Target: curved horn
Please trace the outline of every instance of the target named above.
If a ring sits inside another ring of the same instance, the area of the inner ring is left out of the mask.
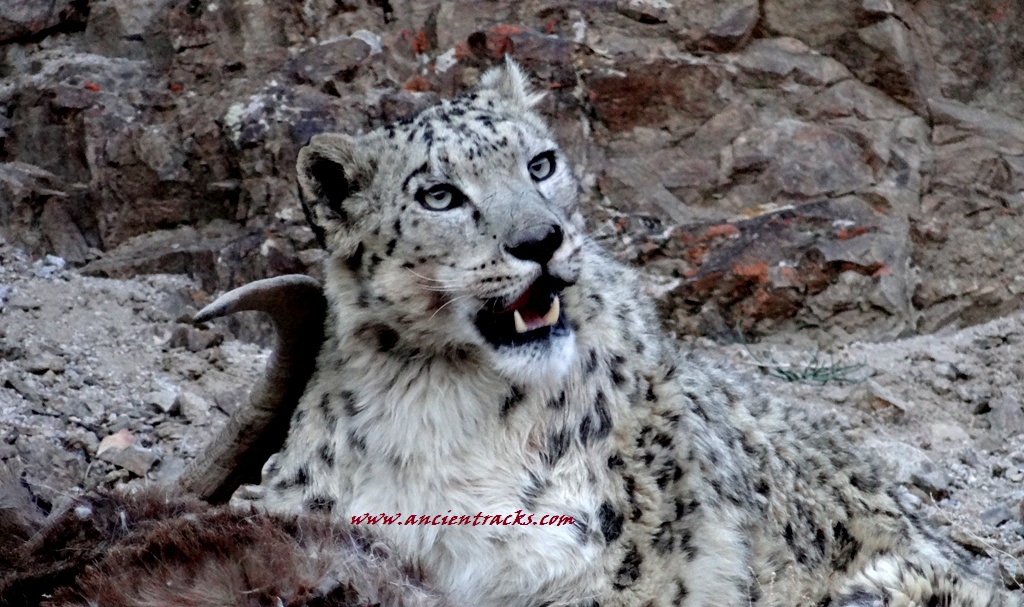
[[[241,484],[259,482],[262,467],[270,456],[280,450],[286,438],[291,416],[314,370],[316,358],[324,338],[324,327],[327,305],[320,282],[306,275],[288,275],[256,281],[233,290],[218,298],[195,315],[194,322],[202,322],[241,311],[263,311],[270,315],[275,325],[277,342],[265,369],[264,377],[253,387],[247,404],[240,405],[222,430],[188,466],[178,482],[181,487],[212,503],[225,503]]]

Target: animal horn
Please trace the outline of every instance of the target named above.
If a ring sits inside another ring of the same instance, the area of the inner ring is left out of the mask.
[[[251,390],[248,403],[240,405],[222,430],[188,466],[178,481],[182,488],[211,503],[225,503],[241,484],[259,482],[263,464],[283,446],[292,414],[314,370],[316,357],[324,338],[324,325],[327,307],[323,289],[319,282],[309,276],[293,274],[256,281],[224,294],[198,312],[193,320],[198,323],[242,311],[262,311],[271,315],[276,331],[276,345],[267,364],[264,375]]]

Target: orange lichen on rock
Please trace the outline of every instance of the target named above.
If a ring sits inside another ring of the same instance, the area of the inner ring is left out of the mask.
[[[737,236],[740,234],[740,230],[735,225],[729,224],[721,224],[709,227],[706,233],[706,236],[711,237],[723,236],[728,237]]]
[[[869,227],[859,226],[849,228],[843,228],[838,231],[836,235],[839,240],[848,240],[866,233],[870,231]]]
[[[423,76],[414,76],[404,83],[402,89],[407,92],[425,92],[430,90],[431,88],[430,82]]]
[[[759,282],[766,282],[768,279],[768,274],[769,268],[766,262],[760,262],[749,264],[740,264],[733,267],[732,273],[736,276],[755,279]]]
[[[419,29],[412,37],[412,49],[415,54],[425,54],[430,48],[429,41],[425,32],[423,29]]]

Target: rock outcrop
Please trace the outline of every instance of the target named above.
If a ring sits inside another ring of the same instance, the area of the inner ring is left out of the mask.
[[[517,2],[304,0],[296,3],[184,0],[14,2],[0,5],[0,236],[36,255],[55,254],[93,274],[122,277],[145,272],[189,272],[208,289],[225,289],[263,276],[314,269],[321,256],[299,210],[293,167],[297,150],[316,132],[366,130],[464,90],[487,67],[508,53],[534,73],[548,93],[542,105],[583,178],[593,226],[622,257],[645,265],[670,320],[679,331],[729,339],[810,328],[843,338],[881,339],[985,321],[1022,307],[1024,238],[1024,71],[1024,8],[1018,3],[957,0],[847,0],[826,3],[803,0]]]

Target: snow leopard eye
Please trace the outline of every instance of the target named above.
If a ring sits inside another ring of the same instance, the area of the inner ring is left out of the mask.
[[[528,169],[533,180],[539,182],[548,178],[553,174],[556,164],[555,159],[555,155],[553,151],[548,151],[535,156],[528,164]]]
[[[442,184],[433,186],[427,189],[421,189],[416,193],[415,198],[424,208],[434,211],[440,211],[452,209],[462,205],[465,201],[465,195],[458,189],[453,186],[446,184]]]

